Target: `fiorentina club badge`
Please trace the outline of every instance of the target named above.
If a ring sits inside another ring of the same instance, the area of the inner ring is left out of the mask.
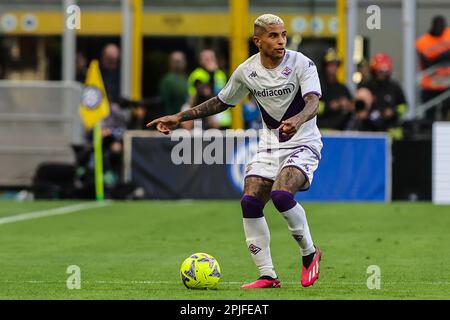
[[[292,71],[293,70],[288,67],[285,67],[283,71],[282,72],[283,75],[287,77]]]

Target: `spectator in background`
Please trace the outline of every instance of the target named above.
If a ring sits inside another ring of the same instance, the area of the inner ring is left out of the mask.
[[[121,109],[119,104],[120,100],[120,50],[117,45],[110,43],[103,48],[100,64],[100,68],[106,93],[110,104],[110,114],[102,122],[103,137],[105,138],[112,134],[115,139],[121,141],[123,133],[126,129],[127,125],[127,115],[125,111]]]
[[[106,198],[121,198],[130,197],[133,190],[133,186],[122,183],[123,134],[127,128],[128,116],[127,110],[122,110],[119,104],[121,102],[120,93],[120,51],[116,44],[108,44],[103,48],[100,63],[100,69],[109,103],[110,107],[110,114],[102,120],[103,175],[104,175],[105,194]],[[80,187],[80,197],[91,198],[95,196],[95,166],[92,136],[92,132],[86,132],[86,139],[87,143],[80,152],[82,155],[79,160],[76,176],[77,183]],[[77,55],[77,70],[80,76],[82,75],[84,60],[82,55]]]
[[[372,109],[374,98],[372,94],[369,89],[362,87],[357,90],[355,96],[354,108],[354,112],[351,117],[346,126],[346,130],[357,131],[376,131],[376,127],[371,117],[373,109]]]
[[[359,78],[357,82],[357,86],[358,88],[365,87],[370,82],[371,76],[370,66],[369,62],[365,59],[363,59],[359,64],[358,62],[357,69],[359,74]]]
[[[111,43],[106,45],[103,49],[101,58],[100,67],[101,72],[106,92],[110,101],[115,102],[119,101],[120,95],[120,50],[118,46]]]
[[[227,77],[224,71],[219,68],[215,52],[209,49],[205,49],[200,52],[199,61],[200,66],[193,71],[189,76],[188,81],[188,88],[189,96],[192,97],[196,94],[199,85],[204,84],[208,84],[212,90],[213,95],[217,95],[227,82]],[[230,108],[214,116],[222,129],[231,128],[232,121]]]
[[[170,54],[169,61],[169,72],[165,74],[160,83],[160,87],[159,89],[164,107],[164,111],[166,115],[178,113],[186,102],[188,98],[188,85],[186,71],[186,58],[184,53],[179,51],[175,51]]]
[[[131,197],[134,189],[134,185],[123,183],[123,142],[112,135],[108,135],[103,138],[102,149],[103,147],[103,173],[105,193],[105,198],[110,199],[122,199]],[[88,139],[90,143],[82,147],[77,153],[77,158],[75,180],[75,184],[77,191],[77,197],[95,199],[95,160],[92,143],[92,135],[88,135]]]
[[[323,59],[323,68],[325,73],[322,78],[322,100],[321,107],[319,111],[318,122],[318,127],[323,128],[341,130],[345,129],[346,124],[350,117],[353,109],[351,94],[346,86],[338,81],[337,76],[337,71],[340,64],[340,61],[335,50],[333,49],[329,49]]]
[[[372,74],[372,78],[367,85],[367,87],[374,96],[373,111],[372,115],[377,127],[381,131],[386,131],[398,127],[402,118],[407,110],[407,106],[403,91],[398,82],[392,79],[391,76],[393,69],[392,59],[387,53],[378,53],[373,56],[370,65]]]
[[[213,93],[212,89],[209,84],[199,84],[196,91],[195,95],[191,98],[191,103],[187,103],[183,105],[181,111],[185,111],[193,107],[210,99],[215,96]],[[214,116],[211,116],[206,118],[187,121],[181,123],[181,127],[185,129],[191,130],[195,127],[196,128],[201,128],[204,130],[212,128],[219,129],[220,125],[217,120]]]
[[[105,187],[112,190],[120,183],[121,171],[122,171],[120,158],[121,159],[123,151],[123,135],[126,129],[129,115],[127,110],[123,110],[119,104],[121,95],[120,88],[120,50],[117,45],[110,43],[103,48],[100,64],[100,68],[106,92],[109,100],[110,108],[110,112],[109,116],[102,120],[102,132],[104,155],[104,165]]]
[[[420,83],[421,89],[421,98],[422,102],[426,102],[438,96],[450,88],[450,30],[444,17],[442,16],[435,16],[432,21],[431,27],[429,31],[416,40],[416,49],[419,55],[421,70],[423,71],[427,70],[426,75],[423,76]],[[450,107],[450,98],[443,102],[442,117],[447,118]],[[426,115],[428,119],[434,119],[434,113],[431,109]]]

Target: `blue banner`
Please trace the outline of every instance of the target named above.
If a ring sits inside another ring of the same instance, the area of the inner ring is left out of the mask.
[[[131,143],[130,166],[129,178],[135,185],[144,188],[144,197],[150,199],[239,199],[242,195],[246,164],[257,151],[257,140],[242,140],[232,135],[227,137],[220,136],[214,141],[201,137],[195,138],[188,136],[184,142],[173,141],[168,137],[133,137]],[[389,137],[382,134],[374,135],[324,135],[323,142],[322,157],[314,176],[311,188],[305,192],[298,192],[295,197],[299,201],[390,201],[391,177],[391,155]],[[190,147],[181,153],[188,163],[175,163],[173,157],[174,153],[181,144]],[[204,159],[205,155],[211,153],[220,161],[211,164]],[[218,147],[215,152],[209,152],[214,144]]]
[[[306,192],[298,192],[295,198],[300,201],[390,201],[390,187],[391,183],[390,162],[390,152],[389,137],[382,135],[374,136],[324,136],[323,141],[322,158],[314,175],[314,179],[311,188]]]

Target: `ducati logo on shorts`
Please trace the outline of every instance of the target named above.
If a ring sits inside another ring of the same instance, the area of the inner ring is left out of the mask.
[[[258,247],[253,244],[250,244],[249,247],[248,246],[250,252],[254,255],[255,255],[262,250],[261,249],[261,248]]]

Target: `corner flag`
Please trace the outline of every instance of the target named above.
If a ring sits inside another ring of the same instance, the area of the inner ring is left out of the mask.
[[[102,142],[101,127],[101,120],[109,115],[110,109],[100,70],[97,60],[93,60],[90,64],[88,69],[80,107],[80,114],[84,122],[84,126],[88,129],[94,128],[93,133],[95,167],[95,179],[96,199],[100,201],[104,200],[103,169]]]
[[[85,87],[82,94],[82,99],[79,112],[87,129],[91,129],[101,120],[109,115],[110,109],[100,70],[99,65],[97,60],[93,60],[90,64],[88,69],[85,83]]]

